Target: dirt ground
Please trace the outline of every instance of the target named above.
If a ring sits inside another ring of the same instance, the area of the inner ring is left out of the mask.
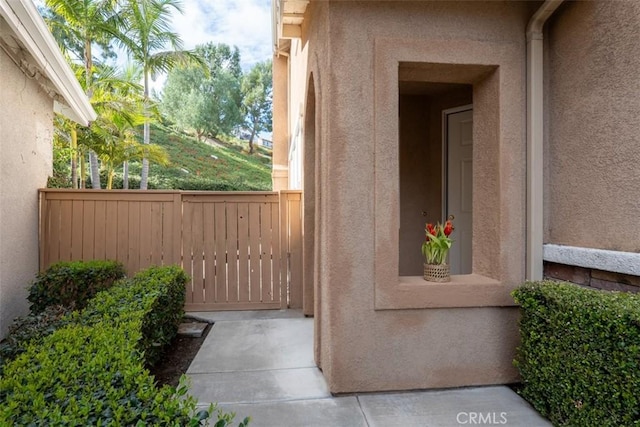
[[[155,376],[158,386],[166,385],[177,386],[179,381],[180,376],[186,372],[209,332],[213,324],[209,324],[200,338],[181,336],[177,335],[167,348],[163,357],[155,366],[150,369],[151,374]],[[185,318],[182,322],[190,322],[196,320]]]

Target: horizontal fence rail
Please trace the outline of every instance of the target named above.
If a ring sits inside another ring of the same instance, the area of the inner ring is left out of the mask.
[[[301,193],[297,191],[271,192],[246,192],[115,191],[46,189],[40,191],[40,264],[41,270],[58,261],[113,259],[123,263],[129,276],[152,265],[179,264],[192,277],[186,288],[187,298],[185,309],[189,311],[285,308],[290,300],[290,306],[297,307],[301,304],[302,270]]]

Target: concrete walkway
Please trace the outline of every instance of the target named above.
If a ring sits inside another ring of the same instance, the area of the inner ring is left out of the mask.
[[[251,415],[251,427],[272,426],[311,427],[408,426],[433,427],[479,425],[500,425],[524,427],[552,426],[509,388],[502,386],[482,387],[447,390],[357,394],[337,397],[331,395],[321,373],[313,361],[313,319],[304,318],[299,311],[281,311],[188,313],[193,317],[216,322],[187,372],[192,381],[191,394],[204,404],[215,402],[225,411],[236,412],[236,422]]]

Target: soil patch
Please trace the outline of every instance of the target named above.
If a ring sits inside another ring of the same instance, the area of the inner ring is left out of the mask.
[[[163,385],[177,386],[181,375],[185,374],[191,363],[211,329],[212,324],[209,324],[200,338],[177,335],[167,347],[160,361],[149,370],[154,376],[159,387]],[[190,318],[184,318],[182,323],[195,322],[201,322]]]

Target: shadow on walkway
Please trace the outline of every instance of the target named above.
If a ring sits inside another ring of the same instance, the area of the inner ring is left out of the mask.
[[[273,426],[284,427],[312,427],[409,426],[432,427],[482,425],[496,425],[525,427],[552,426],[508,387],[500,386],[390,393],[369,393],[335,397],[331,395],[323,377],[313,360],[313,319],[304,318],[299,310],[278,311],[189,313],[189,316],[216,322],[187,372],[192,382],[191,394],[203,404],[218,402],[222,410],[236,413],[236,422],[251,415],[251,427]]]

